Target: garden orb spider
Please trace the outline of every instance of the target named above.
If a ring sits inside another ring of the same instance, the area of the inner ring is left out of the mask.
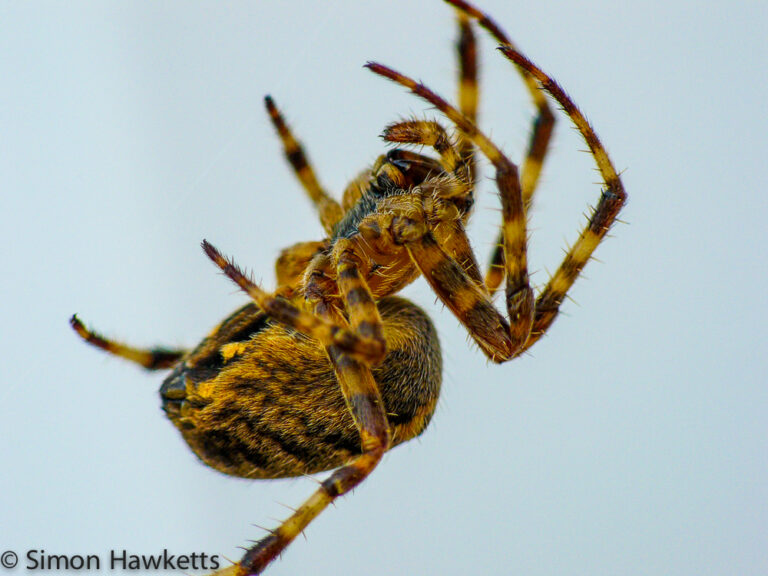
[[[193,350],[138,349],[103,338],[72,316],[72,326],[86,342],[151,369],[173,369],[160,389],[165,411],[199,459],[223,473],[249,478],[279,478],[335,470],[291,516],[248,550],[238,563],[216,574],[260,574],[327,505],[356,486],[370,474],[387,450],[420,434],[427,427],[436,406],[441,380],[441,352],[436,332],[428,316],[418,307],[394,294],[422,275],[438,297],[461,322],[488,359],[501,364],[526,352],[551,326],[568,291],[615,220],[627,197],[619,177],[591,126],[557,83],[519,52],[492,19],[464,0],[445,0],[457,9],[459,26],[459,105],[457,109],[423,84],[379,63],[366,63],[367,69],[405,87],[440,111],[458,131],[455,139],[437,121],[409,120],[388,125],[382,136],[387,142],[433,148],[435,157],[394,147],[349,185],[338,203],[322,188],[304,153],[270,96],[264,101],[294,172],[317,209],[326,239],[299,243],[284,250],[276,262],[277,288],[272,294],[262,290],[206,240],[202,249],[253,301],[232,314]],[[544,288],[535,296],[528,276],[526,213],[531,203],[555,121],[542,88],[556,100],[585,139],[605,185],[584,229]],[[499,51],[517,67],[530,92],[537,114],[522,171],[476,126],[477,74],[473,21],[500,43]],[[493,165],[502,207],[501,233],[487,274],[483,277],[464,229],[474,202],[474,158],[477,150]],[[505,282],[506,317],[495,309],[491,296]]]

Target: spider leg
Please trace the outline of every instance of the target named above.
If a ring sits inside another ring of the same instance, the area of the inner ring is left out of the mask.
[[[359,337],[380,342],[382,347],[386,347],[382,329],[382,322],[373,296],[360,271],[362,264],[361,259],[355,254],[352,241],[346,239],[338,239],[334,245],[333,259],[336,263],[336,281],[345,306],[349,314],[350,327]]]
[[[619,176],[604,147],[591,126],[581,112],[558,84],[523,55],[509,47],[502,46],[500,49],[505,56],[521,69],[532,75],[541,85],[560,105],[582,135],[588,146],[604,182],[604,187],[597,205],[593,210],[587,224],[582,230],[578,239],[567,252],[563,261],[536,300],[536,313],[531,337],[526,345],[527,349],[544,334],[556,317],[563,299],[616,219],[627,198],[627,194]]]
[[[360,335],[342,327],[328,319],[298,308],[286,300],[269,294],[247,278],[234,263],[224,258],[218,250],[206,241],[203,241],[202,247],[211,260],[233,281],[241,287],[266,314],[278,321],[300,332],[317,340],[326,347],[337,346],[340,350],[371,365],[378,365],[385,355],[385,348],[382,341]]]
[[[507,281],[506,288],[506,304],[510,321],[511,355],[523,347],[531,331],[534,315],[534,301],[527,268],[527,238],[525,213],[517,167],[472,122],[442,98],[424,85],[380,64],[369,63],[365,66],[378,74],[396,82],[433,105],[450,119],[483,153],[496,168],[496,181],[502,205],[504,262]],[[430,243],[426,243],[422,254],[432,260],[436,255]],[[479,293],[484,292],[475,286]],[[413,250],[412,255],[418,261]],[[499,357],[494,353],[493,358]]]
[[[326,233],[330,234],[336,224],[342,217],[343,213],[339,204],[321,186],[299,142],[295,138],[271,96],[265,96],[265,104],[271,120],[282,142],[285,155],[298,179],[317,209],[321,223]]]
[[[372,472],[390,445],[391,440],[388,423],[381,395],[368,363],[357,360],[336,345],[327,346],[327,352],[335,371],[341,390],[361,437],[362,453],[322,482],[318,490],[281,525],[247,551],[238,565],[223,573],[243,575],[258,574],[298,536],[325,508],[339,497],[355,488]],[[371,292],[360,273],[361,262],[354,252],[351,241],[341,239],[335,246],[333,255],[339,289],[349,314],[351,328],[360,339],[370,338],[384,343],[381,320]]]
[[[360,433],[362,445],[362,453],[322,482],[316,492],[276,529],[248,550],[237,565],[217,573],[242,576],[260,573],[273,560],[330,504],[359,485],[374,469],[389,446],[390,441],[388,424],[380,393],[368,366],[344,353],[336,346],[330,346],[328,352],[345,399]]]
[[[467,15],[459,11],[457,16],[459,31],[458,41],[456,46],[459,66],[458,97],[459,109],[467,118],[476,123],[479,98],[478,81],[478,68],[476,40],[472,26]],[[460,135],[458,143],[459,154],[469,183],[473,186],[477,180],[476,165],[474,158],[474,147],[470,139],[469,140]]]
[[[454,222],[444,222],[435,226],[432,230],[435,239],[443,248],[457,263],[478,288],[484,293],[488,293],[484,284],[474,252],[470,244],[462,223],[459,220]]]
[[[387,141],[417,143],[413,140],[397,139],[394,132],[407,133],[413,128],[418,132],[431,133],[432,142],[425,141],[420,143],[434,147],[441,157],[441,162],[448,172],[454,173],[468,185],[461,190],[469,197],[471,207],[474,186],[477,176],[474,158],[474,147],[471,141],[460,136],[456,149],[450,145],[450,140],[438,123],[411,121],[394,124],[385,130],[384,137]],[[477,119],[478,94],[478,74],[476,41],[469,17],[459,9],[458,13],[459,35],[457,46],[459,69],[458,95],[460,111],[473,122]],[[343,197],[342,207],[345,212],[357,201],[370,178],[370,171],[365,171],[348,186]]]
[[[555,117],[546,99],[539,89],[537,82],[531,73],[522,68],[518,68],[536,109],[536,113],[526,155],[521,167],[521,185],[523,201],[527,212],[531,205],[545,159],[555,122]],[[488,32],[502,45],[515,51],[515,46],[502,29],[486,14],[463,0],[445,0],[454,6],[460,13],[477,20],[478,24]],[[489,268],[484,281],[490,293],[494,293],[504,279],[503,246],[503,234],[500,232],[491,256]],[[474,121],[474,117],[464,113]]]
[[[470,209],[473,202],[473,188],[477,179],[474,144],[460,130],[455,147],[451,145],[450,139],[443,128],[436,122],[411,121],[394,124],[385,129],[383,136],[385,140],[392,142],[405,142],[431,146],[440,154],[442,164],[447,172],[454,173],[467,184],[464,193],[468,196]],[[478,97],[478,69],[476,40],[469,15],[457,9],[457,16],[459,32],[456,45],[459,68],[458,89],[459,108],[462,114],[474,123],[477,119]]]
[[[525,325],[521,331],[519,322],[511,325],[495,308],[487,292],[479,287],[456,260],[440,244],[431,232],[427,232],[415,240],[409,241],[406,246],[415,263],[437,295],[462,323],[486,355],[495,362],[503,362],[514,357],[523,346],[528,336]],[[455,236],[463,235],[463,231],[457,230]]]
[[[109,353],[135,363],[149,370],[169,369],[176,364],[187,354],[187,350],[160,347],[145,349],[135,348],[106,338],[95,332],[88,329],[74,314],[70,319],[70,324],[79,336],[88,343]]]
[[[550,140],[555,121],[555,117],[546,99],[541,92],[537,82],[532,73],[522,68],[518,68],[536,109],[536,114],[526,156],[521,167],[521,185],[523,198],[526,208],[530,206],[539,178]],[[514,44],[501,28],[487,15],[475,7],[463,0],[444,0],[456,8],[461,13],[476,20],[480,26],[490,33],[501,45],[513,50],[517,50]],[[459,107],[468,118],[474,122],[475,118],[466,112],[463,106]]]
[[[367,241],[381,251],[393,253],[397,248],[405,248],[418,268],[440,299],[462,323],[487,356],[498,363],[513,358],[527,335],[517,332],[495,308],[483,285],[477,266],[462,265],[452,253],[464,254],[465,249],[474,261],[466,234],[458,216],[439,221],[423,208],[432,199],[419,196],[417,187],[412,193],[395,196],[380,201],[378,212],[370,215],[361,223],[360,232]],[[442,230],[438,238],[437,230]]]

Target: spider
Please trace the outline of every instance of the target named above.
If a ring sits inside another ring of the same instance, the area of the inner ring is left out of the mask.
[[[279,478],[334,471],[288,519],[245,552],[240,562],[216,574],[259,574],[332,502],[361,483],[373,470],[387,450],[422,433],[433,416],[441,384],[441,353],[437,334],[428,316],[419,307],[395,294],[422,275],[438,297],[460,321],[488,358],[499,364],[524,354],[549,328],[570,288],[615,220],[627,197],[620,178],[590,124],[557,83],[517,50],[502,29],[487,15],[463,0],[445,0],[458,11],[459,109],[422,84],[380,63],[366,63],[367,69],[404,87],[439,110],[455,126],[455,138],[437,121],[409,120],[393,123],[382,132],[384,141],[433,149],[434,157],[397,147],[382,155],[347,187],[339,204],[321,186],[303,150],[270,96],[264,101],[291,167],[317,209],[326,239],[299,243],[282,251],[276,263],[277,289],[268,294],[206,240],[202,245],[207,256],[253,300],[229,316],[193,350],[138,349],[105,339],[72,316],[71,325],[86,342],[152,370],[173,369],[160,388],[164,411],[202,462],[226,474],[249,478]],[[556,100],[584,138],[605,183],[600,197],[579,237],[537,297],[528,282],[526,212],[532,200],[555,121],[543,89]],[[500,43],[499,51],[519,69],[537,111],[522,172],[476,125],[477,79],[474,22]],[[501,234],[484,278],[464,230],[474,201],[475,168],[473,155],[479,150],[492,163],[502,208]],[[496,310],[491,297],[505,280],[506,317]]]

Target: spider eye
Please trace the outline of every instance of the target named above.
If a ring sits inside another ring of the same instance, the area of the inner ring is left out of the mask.
[[[401,150],[390,150],[387,155],[387,162],[393,165],[402,171],[402,172],[407,173],[411,169],[412,165],[412,161],[404,157]]]

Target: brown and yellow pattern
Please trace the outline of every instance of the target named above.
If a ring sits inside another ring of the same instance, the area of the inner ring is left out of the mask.
[[[620,179],[593,128],[557,83],[518,51],[504,32],[490,17],[463,0],[446,0],[458,13],[458,108],[425,85],[379,63],[367,63],[369,70],[403,86],[432,105],[449,120],[456,135],[434,120],[404,120],[386,127],[382,136],[386,142],[429,148],[434,156],[399,148],[391,149],[349,183],[339,203],[322,187],[304,151],[270,96],[264,102],[291,168],[317,210],[326,238],[298,243],[282,251],[276,263],[277,287],[272,293],[261,288],[205,240],[204,253],[253,300],[229,316],[192,351],[134,348],[98,335],[73,316],[70,325],[88,343],[152,370],[171,369],[160,390],[164,411],[202,462],[226,474],[248,478],[279,478],[333,471],[289,518],[248,550],[239,562],[217,574],[259,574],[335,499],[353,489],[373,471],[386,451],[423,433],[437,405],[442,375],[440,344],[431,320],[419,307],[395,295],[422,274],[437,296],[459,320],[489,359],[501,363],[523,354],[548,330],[575,281],[614,222],[627,197]],[[538,296],[529,282],[527,213],[532,202],[555,123],[545,92],[555,99],[586,141],[606,186],[584,229]],[[522,76],[537,112],[521,170],[478,126],[479,99],[475,25],[487,31]],[[490,160],[501,202],[501,227],[488,272],[483,277],[465,229],[474,203],[477,152]],[[504,281],[506,315],[496,309],[491,296]]]

